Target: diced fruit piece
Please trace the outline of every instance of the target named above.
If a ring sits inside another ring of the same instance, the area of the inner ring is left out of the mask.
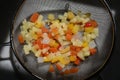
[[[91,27],[93,25],[89,22],[88,21],[85,25],[85,27]]]
[[[38,44],[36,45],[41,45],[41,41],[38,39],[34,41],[31,43],[34,45]]]
[[[54,35],[58,34],[58,28],[56,27],[54,28],[52,28],[51,31]]]
[[[36,44],[35,46],[34,44],[34,48],[37,50],[39,50],[40,49],[38,44]]]
[[[70,63],[69,57],[61,56],[59,59],[60,63],[64,65],[66,65]]]
[[[94,28],[92,27],[86,27],[85,30],[85,32],[89,33],[94,31]]]
[[[51,47],[49,50],[49,52],[53,52],[54,53],[58,51],[58,49],[54,47]]]
[[[73,39],[72,37],[71,41],[73,45],[74,46],[81,47],[83,43],[82,42],[82,41],[78,39]]]
[[[80,30],[78,29],[80,29],[78,25],[75,25],[72,30],[72,33],[75,34]]]
[[[75,25],[71,23],[69,24],[68,25],[68,29],[71,30],[72,30],[74,26]]]
[[[42,44],[42,49],[47,48],[50,46],[47,44]]]
[[[82,51],[77,54],[77,55],[81,60],[85,60],[85,58],[83,52]]]
[[[45,27],[41,27],[42,32],[44,33],[48,33],[50,31]]]
[[[48,19],[50,20],[54,20],[55,18],[54,14],[48,14]]]
[[[61,52],[60,50],[61,54],[68,52],[70,49],[70,47],[68,45],[66,48],[61,50]]]
[[[73,12],[71,11],[70,10],[67,14],[67,18],[70,19],[74,18],[75,16]]]
[[[74,49],[78,52],[81,51],[82,47],[76,47],[76,49]]]
[[[66,34],[71,34],[72,36],[72,30],[70,29],[69,28],[66,32]]]
[[[76,65],[79,65],[80,63],[80,59],[77,58],[75,62],[74,60],[74,64]]]
[[[53,47],[54,47],[58,48],[59,46],[59,42],[58,44],[55,40],[51,39],[49,43],[50,46]]]
[[[49,32],[48,35],[49,38],[52,38],[53,37],[51,32]]]
[[[58,57],[54,57],[56,58],[53,58],[51,62],[54,63],[58,61]]]
[[[20,33],[18,36],[18,40],[22,45],[24,43],[24,39],[22,35]]]
[[[98,25],[96,21],[94,20],[92,20],[90,21],[93,27],[97,27]]]
[[[56,64],[56,68],[60,71],[63,69],[62,66],[60,66],[57,62]]]
[[[82,47],[87,47],[88,46],[88,42],[83,42]]]
[[[60,36],[58,35],[60,34],[58,34],[53,37],[53,38],[57,40],[58,40]]]
[[[47,56],[47,57],[51,62],[54,57],[55,59],[55,54],[51,53]]]
[[[77,52],[75,51],[71,51],[71,55],[77,55]]]
[[[82,50],[83,52],[88,51],[89,51],[89,47],[87,46],[88,47],[84,47]]]
[[[38,31],[40,32],[36,32],[36,33],[39,39],[40,38],[42,37],[42,32]]]
[[[23,49],[26,55],[29,54],[32,47],[31,45],[25,45],[24,44]]]
[[[49,62],[51,60],[47,57],[42,58],[44,59],[44,62]]]
[[[95,20],[91,20],[85,24],[85,27],[97,27],[98,25],[96,21]]]
[[[42,53],[43,58],[44,57],[49,55],[49,53],[47,51],[46,53]]]
[[[34,12],[30,18],[30,20],[31,22],[35,22],[38,18],[39,14],[36,12],[35,14]]]
[[[91,47],[90,52],[92,55],[96,53],[97,52],[96,48],[92,48]]]
[[[76,68],[67,69],[60,74],[64,75],[74,73],[78,72],[79,70],[79,69],[75,67]]]
[[[49,70],[49,72],[54,72],[55,71],[53,65],[50,65]]]
[[[90,51],[85,51],[84,54],[85,58],[86,57],[90,56]]]
[[[66,34],[66,39],[70,41],[72,39],[72,35],[70,34]]]
[[[75,51],[76,47],[72,45],[70,46],[70,50],[71,50]]]
[[[51,39],[50,40],[49,45],[52,46],[54,46],[56,42],[55,40]]]
[[[40,28],[44,26],[44,23],[42,22],[37,22],[36,20],[35,25],[35,27]]]
[[[71,63],[72,62],[76,61],[77,57],[75,55],[71,55],[70,58]]]

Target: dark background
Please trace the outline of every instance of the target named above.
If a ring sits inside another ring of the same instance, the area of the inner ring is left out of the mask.
[[[109,59],[103,68],[98,72],[102,74],[101,77],[105,78],[103,79],[105,80],[120,80],[120,36],[119,38],[120,32],[120,7],[119,0],[107,0],[108,3],[110,7],[114,17],[116,25],[115,36],[115,45],[114,45],[112,53]],[[21,0],[2,0],[0,3],[0,44],[4,42],[6,42],[6,38],[9,32],[9,30],[12,25],[11,23],[13,22],[13,19],[16,12],[18,8],[18,5],[23,1]],[[0,80],[6,80],[10,79],[11,80],[18,80],[17,78],[15,79],[11,76],[15,76],[16,75],[11,72],[13,71],[6,71],[1,68],[0,69]]]

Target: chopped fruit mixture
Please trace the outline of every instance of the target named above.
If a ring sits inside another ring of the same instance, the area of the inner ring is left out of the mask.
[[[84,13],[80,12],[81,13],[76,14],[71,11],[67,11],[69,12],[66,12],[62,15],[58,15],[57,17],[53,14],[48,14],[48,17],[46,21],[44,18],[44,16],[37,12],[33,13],[29,19],[25,19],[20,27],[21,31],[18,37],[18,41],[19,41],[22,46],[23,44],[23,49],[26,55],[31,53],[32,52],[36,57],[38,61],[38,63],[44,63],[48,62],[55,65],[56,68],[61,71],[64,68],[71,63],[77,66],[78,65],[83,61],[87,58],[86,57],[90,56],[96,53],[97,52],[95,40],[98,35],[98,23],[90,17],[90,13]],[[65,74],[74,73],[78,71],[78,68],[71,68],[70,70],[66,70],[61,74]],[[49,70],[50,72],[54,72],[54,68],[53,65],[50,65],[50,69]],[[89,16],[87,15],[89,14]]]

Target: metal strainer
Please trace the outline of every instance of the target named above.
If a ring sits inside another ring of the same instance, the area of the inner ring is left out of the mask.
[[[15,52],[15,54],[19,61],[25,69],[33,75],[40,79],[45,80],[82,80],[86,79],[95,73],[102,68],[105,63],[110,55],[113,46],[114,40],[114,24],[113,19],[107,5],[106,6],[106,2],[102,0],[25,0],[21,6],[20,7],[15,17],[13,26],[12,35],[12,46]],[[92,16],[91,17],[97,21],[99,26],[99,36],[96,40],[98,51],[95,55],[91,56],[84,61],[82,62],[80,66],[77,66],[80,68],[79,72],[72,75],[67,75],[63,76],[59,74],[56,72],[52,73],[48,73],[49,63],[41,63],[43,64],[38,63],[34,55],[32,54],[26,56],[24,53],[22,45],[19,44],[17,37],[20,32],[20,27],[19,27],[22,21],[27,18],[33,13],[35,12],[39,12],[44,16],[45,16],[50,13],[57,15],[64,13],[64,12],[68,10],[72,10],[75,14],[78,10],[86,13],[88,12],[92,14]]]

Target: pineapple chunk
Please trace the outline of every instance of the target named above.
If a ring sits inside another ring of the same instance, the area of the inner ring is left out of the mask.
[[[48,62],[53,61],[51,60],[55,58],[55,54],[51,53],[46,57],[44,57],[44,62]]]
[[[75,34],[79,31],[80,27],[79,25],[75,25],[72,29],[72,33]]]
[[[67,57],[71,55],[71,54],[70,50],[69,52],[62,54],[62,55]]]
[[[39,50],[35,53],[34,53],[36,57],[40,57],[41,53],[41,50]]]
[[[77,57],[73,55],[72,55],[69,57],[71,62],[76,61]]]
[[[77,55],[81,60],[85,60],[84,54],[81,50]]]
[[[74,18],[75,16],[73,12],[71,11],[70,10],[67,14],[67,18],[70,19]]]
[[[98,28],[94,28],[94,34],[97,36],[99,36],[99,32]]]
[[[85,27],[85,32],[90,33],[94,31],[94,27],[87,27],[86,29]]]
[[[35,22],[41,22],[43,20],[43,16],[41,15],[39,15],[37,21]]]
[[[54,14],[48,14],[48,19],[50,20],[54,20],[55,18]]]
[[[94,39],[97,37],[95,33],[91,33],[91,38]]]
[[[35,27],[40,28],[46,25],[43,25],[46,23],[42,22],[37,22],[36,20],[35,25]]]
[[[88,51],[89,51],[89,47],[87,46],[88,47],[84,47],[82,50],[83,52]]]
[[[53,47],[56,47],[60,45],[55,41],[56,40],[50,39],[50,40],[49,45]]]
[[[82,42],[81,40],[76,39],[72,39],[71,41],[74,46],[76,46],[81,47],[83,43]]]
[[[66,65],[59,63],[61,62],[56,63],[61,66],[63,69],[65,66]]]
[[[70,48],[68,45],[66,48],[61,50],[60,53],[62,54],[67,52],[71,49]]]
[[[61,22],[57,19],[55,20],[54,21],[53,19],[52,24]]]
[[[47,57],[42,58],[44,59],[44,62],[50,62],[51,60]]]
[[[24,49],[25,54],[29,54],[30,51],[32,47],[30,46],[32,45],[24,45],[23,49]]]
[[[86,51],[83,53],[84,57],[86,57],[90,56],[90,51]]]
[[[82,47],[87,47],[88,46],[88,42],[83,42]]]
[[[69,57],[61,56],[59,59],[60,63],[64,65],[66,65],[70,63],[70,61]]]
[[[54,63],[60,60],[58,58],[56,55],[52,60],[51,62]]]
[[[74,26],[71,22],[70,24],[66,25],[68,26],[68,29],[72,30]]]

